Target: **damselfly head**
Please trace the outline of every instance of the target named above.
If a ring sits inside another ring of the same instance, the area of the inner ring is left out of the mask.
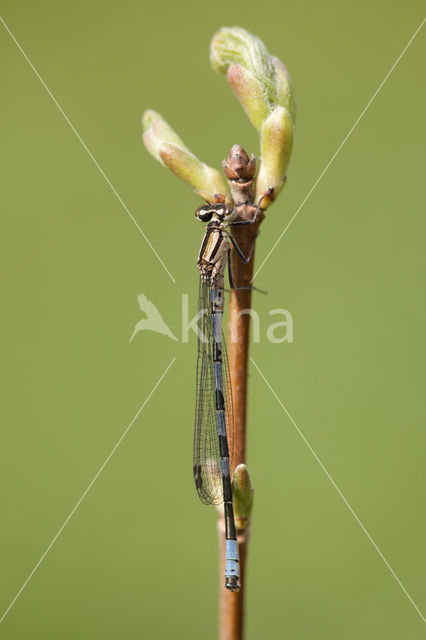
[[[225,221],[227,222],[233,220],[237,216],[237,212],[234,209],[232,205],[222,204],[209,204],[203,205],[197,208],[195,215],[198,220],[202,222],[207,222],[214,221],[221,222]]]

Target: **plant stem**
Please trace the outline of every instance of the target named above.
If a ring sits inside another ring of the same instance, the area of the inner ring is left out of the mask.
[[[250,329],[251,289],[245,290],[231,290],[229,306],[229,324],[228,355],[231,379],[234,416],[234,447],[231,472],[231,477],[237,465],[246,462],[246,417],[249,337]],[[250,525],[243,530],[238,530],[238,521],[236,521],[240,557],[241,589],[237,592],[226,591],[223,586],[224,554],[224,529],[223,516],[218,519],[218,526],[221,543],[220,623],[220,640],[243,640],[245,577],[245,568],[250,530]],[[249,157],[242,148],[235,145],[228,156],[228,168],[236,169],[240,176],[235,179],[229,179],[232,197],[239,214],[239,219],[251,220],[255,211],[253,200],[253,189],[252,168],[246,171],[249,164]],[[253,242],[258,232],[259,225],[265,216],[260,211],[255,223],[232,227],[233,234],[244,255],[248,255]],[[254,253],[249,263],[244,264],[232,247],[231,267],[235,287],[249,287],[253,275]],[[230,172],[226,172],[229,178]]]

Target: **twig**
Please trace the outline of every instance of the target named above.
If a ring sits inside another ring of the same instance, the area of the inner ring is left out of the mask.
[[[234,415],[234,449],[231,476],[237,466],[246,462],[246,419],[248,356],[250,325],[251,296],[250,283],[253,273],[254,257],[245,265],[233,249],[231,263],[235,287],[249,287],[245,290],[231,290],[229,308],[229,329],[228,354],[232,388]],[[218,527],[221,544],[220,621],[220,640],[241,640],[243,636],[245,580],[245,567],[250,531],[250,522],[237,517],[236,522],[239,546],[241,575],[241,589],[237,592],[229,592],[223,588],[224,544],[224,532],[223,515],[218,517]],[[250,160],[246,152],[236,144],[231,150],[224,168],[229,180],[231,194],[241,220],[252,220],[255,209],[253,202],[253,191],[254,157]],[[233,234],[243,253],[247,256],[258,232],[259,225],[265,216],[260,211],[254,224],[233,227]]]
[[[260,168],[254,182],[255,162],[240,146],[233,146],[224,167],[230,189],[220,173],[197,158],[176,133],[159,114],[151,110],[146,111],[143,118],[143,140],[148,151],[160,162],[192,187],[208,203],[224,202],[228,205],[234,204],[240,220],[252,220],[256,205],[262,197],[262,206],[265,210],[279,194],[284,185],[292,148],[295,123],[295,106],[292,80],[284,64],[276,56],[271,56],[260,39],[240,27],[227,28],[223,26],[213,37],[210,49],[210,61],[215,70],[226,75],[232,89],[259,134],[261,153]],[[253,274],[254,253],[249,263],[243,263],[233,248],[231,261],[234,285],[248,289],[231,291],[229,310],[229,358],[234,410],[234,439],[232,492],[235,521],[239,544],[241,579],[241,590],[237,592],[226,591],[223,584],[224,547],[223,516],[218,521],[222,551],[220,594],[220,640],[241,640],[243,636],[243,616],[245,581],[245,564],[250,528],[250,515],[253,493],[249,472],[245,465],[246,449],[246,415],[248,348],[250,325],[251,293],[250,285]],[[249,254],[264,216],[261,210],[253,224],[232,227],[236,241],[245,256]]]

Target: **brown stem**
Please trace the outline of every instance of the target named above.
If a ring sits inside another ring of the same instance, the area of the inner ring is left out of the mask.
[[[234,416],[234,447],[231,477],[237,465],[246,462],[246,415],[249,335],[250,329],[251,290],[231,290],[229,308],[229,332],[228,355],[231,379]],[[222,577],[220,585],[220,640],[243,640],[244,609],[245,568],[250,528],[238,532],[241,576],[241,589],[237,593],[224,590]],[[228,176],[233,200],[239,215],[239,220],[251,220],[256,209],[253,203],[253,176],[255,168],[254,157],[250,159],[242,148],[236,145],[232,149],[224,166],[226,175]],[[235,287],[249,287],[253,276],[254,254],[248,264],[243,263],[232,246],[231,268]],[[237,226],[232,227],[232,233],[244,255],[248,255],[264,215],[260,212],[254,224]],[[218,519],[218,526],[221,537],[221,572],[223,577],[224,555],[223,517]]]

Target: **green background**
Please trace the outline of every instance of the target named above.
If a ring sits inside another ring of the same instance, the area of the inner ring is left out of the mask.
[[[194,312],[197,287],[195,259],[203,228],[192,217],[199,198],[151,158],[142,146],[140,118],[146,107],[160,111],[199,157],[217,167],[231,145],[237,142],[258,154],[258,137],[223,78],[210,70],[207,47],[216,28],[238,24],[257,34],[288,67],[295,82],[298,111],[297,134],[286,187],[264,223],[256,254],[259,265],[424,17],[422,2],[254,2],[31,2],[2,1],[1,15],[175,278],[174,285],[2,25],[0,29],[1,99],[1,265],[2,287],[0,604],[5,611],[174,355],[176,361],[0,626],[2,639],[216,638],[217,631],[217,573],[215,513],[198,502],[191,477],[195,338],[187,344],[145,331],[128,344],[134,326],[141,317],[136,294],[146,293],[178,336],[181,331],[181,295],[187,292]],[[253,298],[262,323],[262,341],[251,349],[256,362],[419,608],[425,611],[425,342],[424,93],[425,32],[423,28],[257,278],[270,295]],[[255,369],[250,370],[248,461],[256,489],[247,584],[247,638],[336,639],[415,639],[425,637],[424,623]],[[269,309],[283,307],[294,315],[294,343],[274,345],[265,340]]]

